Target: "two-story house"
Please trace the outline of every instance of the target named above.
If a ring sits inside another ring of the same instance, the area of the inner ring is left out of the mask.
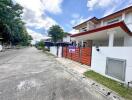
[[[73,37],[76,41],[76,43],[80,42],[82,43],[87,41],[88,40],[92,40],[92,45],[107,46],[132,46],[132,42],[128,42],[131,41],[132,21],[132,6],[129,7],[124,9],[107,16],[99,19],[95,17],[92,18],[78,25],[73,27],[75,30],[79,30],[80,33],[72,35],[72,39]]]
[[[79,30],[79,33],[75,34],[71,36],[73,41],[77,41],[76,42],[77,45],[81,44],[82,47],[88,47],[92,48],[91,65],[91,69],[106,76],[122,82],[127,82],[132,81],[132,6],[130,6],[107,16],[99,19],[95,17],[92,18],[80,24],[73,27],[75,30]]]

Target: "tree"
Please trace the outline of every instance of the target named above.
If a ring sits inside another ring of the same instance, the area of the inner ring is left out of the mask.
[[[62,28],[58,25],[53,25],[53,26],[49,28],[48,33],[48,35],[52,37],[52,40],[53,42],[62,41],[63,38],[65,33]]]
[[[45,45],[44,41],[42,40],[40,41],[37,43],[36,42],[36,47],[41,50],[42,49],[44,49]]]
[[[14,45],[21,44],[27,44],[29,43],[28,38],[29,40],[29,36],[27,31],[25,27],[25,23],[23,21],[21,17],[21,15],[23,12],[23,7],[22,7],[18,4],[13,4],[12,0],[0,0],[0,31],[2,35],[3,39],[4,37],[4,42],[11,43]]]
[[[28,40],[33,40],[33,39],[31,35],[28,35]]]

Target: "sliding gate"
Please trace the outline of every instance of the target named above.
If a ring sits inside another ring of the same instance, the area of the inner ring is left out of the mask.
[[[63,47],[63,54],[62,52],[63,56],[63,57],[76,61],[81,63],[84,64],[91,66],[91,62],[92,48],[88,47],[76,47],[74,51],[75,52],[70,52],[69,49],[69,47]]]

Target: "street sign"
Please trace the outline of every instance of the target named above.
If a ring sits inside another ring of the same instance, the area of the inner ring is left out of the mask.
[[[75,46],[69,46],[69,53],[75,53]]]

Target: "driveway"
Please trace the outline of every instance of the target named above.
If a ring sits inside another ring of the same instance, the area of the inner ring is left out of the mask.
[[[0,54],[0,100],[106,100],[106,98],[85,85],[80,81],[75,78],[75,77],[65,70],[64,71],[63,64],[62,66],[59,62],[58,63],[54,57],[40,51],[35,48],[31,47],[32,48],[26,48],[18,50],[12,50],[7,52],[1,53]]]

